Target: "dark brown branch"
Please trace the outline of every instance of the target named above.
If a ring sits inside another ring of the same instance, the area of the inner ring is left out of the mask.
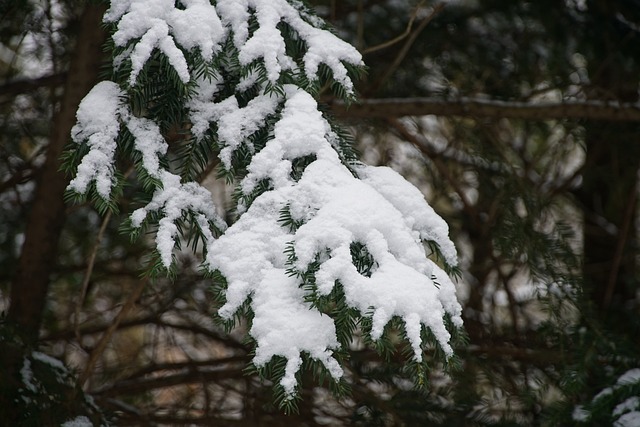
[[[132,380],[161,372],[176,371],[180,371],[185,369],[208,368],[212,368],[234,363],[240,363],[244,366],[250,362],[250,358],[247,354],[240,356],[233,356],[211,360],[199,361],[191,361],[167,363],[152,363],[141,368],[127,377],[127,381]]]
[[[140,416],[126,416],[118,419],[118,425],[123,426],[135,426],[146,425],[142,422],[153,422],[153,424],[179,426],[192,426],[196,425],[209,426],[215,425],[221,427],[238,426],[247,427],[246,420],[227,419],[223,417],[213,416],[201,416],[197,417],[189,416],[182,417],[177,415],[159,415],[151,414]]]
[[[50,88],[60,86],[65,83],[67,73],[63,72],[32,79],[23,79],[5,82],[0,85],[0,102],[5,102],[13,98],[18,95],[36,90],[43,87]]]
[[[449,100],[434,98],[389,98],[387,99],[363,99],[359,103],[348,106],[340,102],[336,102],[331,105],[332,110],[335,115],[345,118],[387,118],[410,116],[422,116],[427,115],[473,117],[478,118],[509,118],[531,120],[558,120],[562,119],[610,121],[619,122],[640,122],[640,105],[636,103],[604,102],[605,101],[527,102],[488,100],[475,98],[462,98]]]
[[[227,369],[219,369],[211,371],[205,371],[196,369],[192,369],[176,374],[163,376],[122,381],[104,389],[93,392],[93,394],[103,397],[108,396],[121,396],[127,394],[132,394],[151,391],[156,389],[189,384],[207,382],[213,382],[235,378],[243,378],[246,363],[242,363],[238,366]]]
[[[229,347],[248,352],[248,347],[241,342],[224,333],[195,324],[184,324],[164,321],[160,320],[160,314],[152,314],[152,315],[121,321],[116,330],[121,331],[125,329],[142,325],[152,324],[157,326],[185,331],[205,336],[215,341],[220,342]],[[80,336],[85,336],[103,333],[111,327],[112,323],[107,324],[93,325],[80,327],[79,332]],[[67,340],[74,337],[74,329],[67,329],[49,334],[41,338],[41,341]]]

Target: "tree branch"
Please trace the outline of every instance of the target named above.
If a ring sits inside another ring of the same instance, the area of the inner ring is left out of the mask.
[[[335,102],[331,104],[332,111],[337,116],[345,118],[385,118],[428,115],[473,117],[480,118],[510,118],[532,120],[552,120],[556,119],[593,120],[621,122],[640,122],[640,104],[599,101],[576,101],[554,102],[547,101],[533,102],[504,101],[462,97],[457,99],[442,99],[430,98],[408,98],[364,99],[348,106],[341,102]]]
[[[154,377],[147,377],[119,382],[104,389],[92,392],[93,395],[102,397],[111,396],[121,396],[127,394],[132,394],[151,391],[160,388],[165,388],[174,386],[205,382],[215,382],[227,379],[239,378],[243,378],[245,364],[244,362],[239,366],[233,366],[226,369],[218,369],[211,371],[205,371],[197,369],[188,369],[184,372],[170,375]]]
[[[67,72],[63,72],[32,79],[22,79],[5,82],[0,85],[0,104],[14,99],[18,95],[36,90],[42,87],[55,87],[63,85],[65,83],[67,76]]]

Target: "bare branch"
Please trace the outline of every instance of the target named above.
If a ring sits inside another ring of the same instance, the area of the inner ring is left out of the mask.
[[[462,97],[457,99],[415,98],[365,99],[356,104],[346,105],[340,102],[336,102],[331,105],[333,113],[338,116],[346,118],[385,118],[428,115],[473,117],[480,118],[510,118],[532,120],[552,120],[556,119],[593,120],[621,122],[640,122],[640,104],[634,103],[623,103],[612,101],[519,102],[515,101],[504,101]]]
[[[43,87],[51,88],[52,87],[62,86],[66,82],[67,73],[63,72],[32,79],[22,79],[5,82],[0,85],[0,103],[6,102],[13,99],[18,95],[36,90]]]
[[[413,27],[413,24],[425,1],[426,0],[422,0],[414,9],[413,13],[411,14],[410,19],[404,32],[398,36],[392,39],[377,45],[364,49],[363,54],[364,55],[378,51],[384,49],[393,45],[401,41],[405,38],[410,34]]]
[[[428,25],[443,9],[445,5],[442,3],[435,6],[430,14],[424,18],[417,28],[415,30],[408,38],[396,56],[392,64],[388,68],[383,76],[376,83],[370,93],[376,92],[394,73],[401,64],[408,53],[411,47],[419,35]]]
[[[92,351],[86,364],[79,378],[78,383],[81,387],[88,381],[100,356],[104,351],[111,338],[117,329],[120,323],[128,314],[134,306],[136,301],[141,295],[149,279],[145,278],[140,280],[128,298],[118,314],[109,327],[104,333],[96,346]]]
[[[195,383],[210,382],[215,382],[227,379],[238,378],[243,378],[246,363],[242,362],[241,364],[224,369],[209,370],[207,371],[196,369],[187,369],[186,371],[171,375],[152,377],[147,377],[119,382],[104,389],[93,392],[92,394],[102,396],[121,396],[127,394],[132,394],[150,391],[156,389]]]

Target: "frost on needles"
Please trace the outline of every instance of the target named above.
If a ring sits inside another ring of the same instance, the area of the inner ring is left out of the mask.
[[[277,382],[280,403],[286,404],[294,396],[303,362],[339,383],[344,374],[339,358],[358,335],[382,350],[391,344],[387,333],[393,325],[406,343],[411,366],[424,368],[423,353],[428,348],[442,354],[444,362],[453,356],[450,334],[462,325],[461,312],[448,272],[454,270],[458,259],[445,222],[434,212],[417,189],[390,168],[366,166],[355,159],[350,142],[319,108],[313,96],[329,84],[336,95],[348,101],[353,99],[352,75],[357,75],[363,63],[355,48],[336,37],[302,2],[290,0],[113,0],[104,18],[112,31],[112,80],[98,83],[80,104],[72,137],[75,144],[66,154],[67,163],[75,175],[69,186],[69,194],[93,199],[100,209],[115,209],[125,178],[117,166],[130,164],[144,201],[130,216],[129,225],[131,232],[154,226],[158,269],[172,269],[176,245],[194,239],[204,251],[204,269],[212,275],[222,302],[217,315],[230,324],[241,315],[250,320],[250,334],[255,344],[254,366]],[[217,156],[221,174],[236,186],[236,220],[229,226],[218,216],[209,191],[199,183],[203,173]]]

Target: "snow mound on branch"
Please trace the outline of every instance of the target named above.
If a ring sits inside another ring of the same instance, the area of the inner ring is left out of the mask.
[[[130,56],[132,67],[129,79],[130,85],[134,85],[140,72],[151,55],[154,49],[158,49],[167,56],[169,62],[176,71],[182,82],[186,83],[191,79],[185,55],[178,45],[188,51],[198,48],[204,60],[209,62],[220,49],[220,44],[226,36],[226,32],[214,8],[208,0],[179,0],[185,9],[176,9],[174,0],[112,0],[110,8],[103,17],[106,23],[117,23],[117,29],[113,36],[115,46],[126,47],[130,42],[135,41]]]
[[[297,9],[285,0],[219,0],[216,7],[224,24],[231,28],[233,35],[233,41],[239,52],[239,58],[242,65],[247,65],[258,59],[264,60],[268,80],[273,83],[277,81],[283,70],[296,70],[297,66],[294,60],[286,54],[285,41],[278,26],[282,21],[289,25],[308,46],[303,58],[305,75],[310,80],[316,80],[319,64],[325,64],[331,69],[334,79],[351,94],[353,85],[342,62],[346,62],[355,65],[363,65],[360,53],[353,47],[328,31],[316,27],[303,19]],[[249,9],[254,11],[259,27],[250,37],[248,24],[250,16]]]
[[[124,108],[121,99],[123,93],[116,83],[106,81],[98,83],[81,102],[76,114],[77,122],[71,130],[73,141],[79,144],[86,140],[89,147],[89,153],[82,158],[76,177],[70,181],[68,188],[80,194],[85,194],[91,181],[95,181],[97,193],[104,199],[108,200],[113,186],[114,158],[120,126],[119,118]]]
[[[404,223],[409,227],[419,232],[421,239],[437,243],[446,262],[452,266],[457,265],[457,252],[453,243],[449,238],[449,229],[446,223],[424,199],[419,190],[391,168],[385,167],[362,167],[357,169],[358,175],[363,181],[371,185],[391,203],[402,215]]]
[[[451,356],[450,335],[443,324],[444,310],[438,294],[438,289],[430,278],[433,272],[433,264],[428,262],[421,242],[416,232],[403,223],[401,213],[371,186],[353,177],[345,167],[339,164],[318,160],[307,167],[296,189],[291,206],[291,212],[307,211],[312,217],[296,231],[293,241],[293,246],[298,259],[295,266],[300,271],[306,271],[318,254],[325,250],[329,250],[329,259],[320,263],[320,269],[316,275],[317,287],[320,294],[327,295],[332,291],[337,280],[342,284],[348,304],[363,313],[372,312],[372,326],[371,337],[375,340],[380,338],[387,323],[396,315],[404,320],[408,337],[413,347],[416,361],[422,359],[420,323],[424,324],[431,330],[446,353]],[[360,274],[354,264],[350,249],[353,242],[364,244],[378,266],[369,278]]]
[[[207,264],[209,269],[220,271],[227,279],[226,302],[218,311],[221,317],[230,319],[240,306],[251,296],[254,316],[250,333],[257,343],[256,353],[253,362],[258,367],[263,366],[275,356],[282,356],[288,360],[281,383],[287,394],[294,394],[296,381],[295,376],[301,365],[300,354],[304,352],[323,363],[336,380],[342,376],[342,370],[329,351],[338,347],[333,320],[314,309],[305,300],[297,279],[286,275],[286,257],[284,250],[291,237],[278,221],[281,207],[286,204],[286,195],[276,192],[266,193],[253,204],[250,211],[246,213],[217,240],[212,242],[208,249]]]
[[[456,325],[461,325],[461,308],[455,297],[455,287],[443,271],[426,257],[422,239],[427,237],[442,245],[448,260],[455,261],[455,253],[446,250],[454,245],[448,239],[446,224],[433,212],[419,192],[408,191],[407,182],[395,175],[381,190],[377,186],[390,171],[363,166],[357,169],[370,180],[359,180],[340,161],[331,144],[331,130],[309,94],[293,86],[285,86],[286,98],[280,119],[274,127],[273,138],[253,159],[240,186],[247,195],[260,180],[270,179],[273,189],[257,197],[248,209],[226,233],[208,247],[207,268],[220,272],[227,279],[226,302],[219,310],[219,315],[229,320],[250,296],[251,307],[256,316],[250,332],[259,346],[254,363],[261,367],[276,355],[289,360],[281,384],[288,393],[293,389],[302,351],[325,364],[334,377],[342,375],[328,353],[338,345],[333,320],[314,309],[304,299],[301,278],[285,276],[288,267],[303,272],[315,261],[320,265],[316,277],[317,290],[322,295],[329,295],[338,280],[342,284],[348,304],[372,319],[371,338],[380,339],[388,322],[395,316],[402,319],[417,362],[422,360],[422,325],[428,327],[445,353],[451,355],[450,336],[443,319],[448,313]],[[360,274],[354,265],[350,249],[352,243],[363,243],[377,265],[369,278]],[[315,156],[297,182],[290,176],[292,161],[304,156]],[[293,232],[280,224],[282,212],[288,208],[293,219],[304,223]],[[403,210],[417,208],[413,215],[425,214],[426,217],[403,219]],[[285,254],[290,246],[296,254],[294,265]],[[312,341],[307,331],[314,331]]]

